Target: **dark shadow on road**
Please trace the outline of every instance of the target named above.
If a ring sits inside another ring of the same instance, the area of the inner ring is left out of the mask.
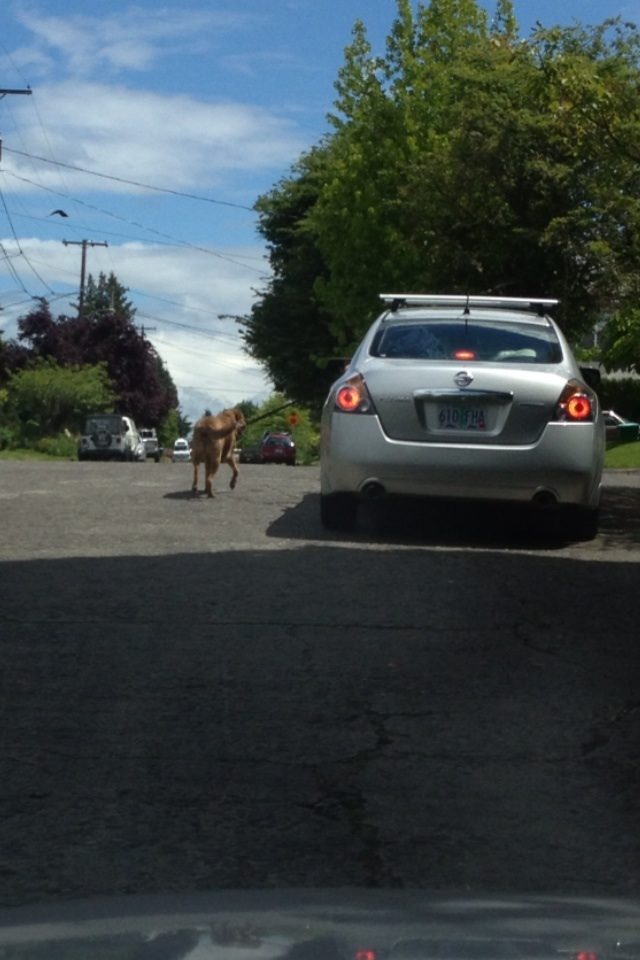
[[[171,491],[163,494],[163,499],[172,500],[188,500],[207,499],[205,491],[200,489],[196,491],[190,489],[186,489],[177,491]],[[221,495],[225,495],[229,491],[227,486],[217,490],[214,487],[214,498]]]
[[[193,554],[7,562],[0,565],[0,850],[0,905],[94,895],[242,887],[359,886],[608,895],[636,892],[640,873],[640,795],[638,791],[640,655],[637,638],[638,565],[606,561],[574,563],[565,557],[504,551],[471,555],[461,550],[361,549],[374,535],[362,533],[358,542]]]
[[[186,490],[173,491],[163,494],[163,499],[176,500],[188,500],[195,499],[201,494],[195,493],[190,489],[184,489]]]
[[[352,533],[325,531],[320,524],[319,494],[307,494],[299,504],[283,513],[267,530],[267,536],[289,539],[308,539],[366,544],[371,543],[504,549],[557,550],[579,541],[564,529],[561,515],[554,512],[537,512],[521,506],[489,503],[463,503],[456,501],[412,499],[363,503],[359,507],[358,525]],[[605,547],[630,547],[640,545],[640,489],[608,487],[603,493],[598,537]]]

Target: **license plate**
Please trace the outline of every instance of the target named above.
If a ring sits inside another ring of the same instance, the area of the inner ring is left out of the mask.
[[[461,405],[453,406],[440,406],[438,410],[438,424],[440,429],[471,431],[485,431],[487,427],[487,420],[484,407]]]

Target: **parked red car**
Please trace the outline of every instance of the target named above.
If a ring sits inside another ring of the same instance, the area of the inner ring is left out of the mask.
[[[260,447],[260,457],[262,463],[283,463],[289,465],[295,465],[296,459],[296,446],[291,434],[285,433],[269,432],[263,437]]]

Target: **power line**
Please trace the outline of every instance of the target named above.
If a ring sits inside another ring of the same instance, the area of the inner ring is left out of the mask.
[[[36,187],[56,196],[88,208],[117,220],[139,228],[171,242],[172,245],[179,245],[237,265],[256,273],[262,275],[265,271],[242,262],[243,260],[254,259],[261,260],[261,258],[233,257],[219,252],[210,248],[203,247],[175,237],[119,215],[79,199],[42,185],[34,181],[7,170],[2,170],[4,174]]]
[[[194,325],[138,311],[135,312],[141,317],[145,317],[154,321],[187,330],[192,333],[214,341],[226,342],[238,346],[241,342],[240,338],[224,332],[210,332],[202,329]]]
[[[111,175],[104,174],[100,172],[31,154],[21,151],[5,147],[6,152],[61,167],[100,178],[130,185],[157,192],[208,203],[226,206],[255,213],[254,208],[245,205],[192,194],[168,188],[160,187]]]
[[[54,290],[50,287],[38,272],[33,266],[23,250],[6,203],[3,191],[0,188],[0,201],[7,217],[8,222],[19,252],[33,273],[46,289],[49,293],[53,294]]]
[[[240,368],[235,364],[227,359],[213,355],[205,359],[202,352],[175,343],[158,336],[151,338],[153,344],[157,342],[179,352],[188,354],[200,358],[201,360],[208,359],[211,365],[223,366],[235,371],[238,376],[259,376],[263,377],[266,375],[257,370]]]
[[[19,275],[14,266],[11,262],[11,258],[3,244],[0,240],[0,250],[3,255],[10,273],[14,280],[25,294],[32,299],[32,296]]]

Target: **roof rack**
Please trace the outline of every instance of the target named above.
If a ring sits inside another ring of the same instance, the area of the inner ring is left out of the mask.
[[[503,297],[498,296],[452,295],[441,295],[398,293],[388,294],[380,294],[380,299],[390,304],[393,312],[403,306],[423,306],[428,305],[469,307],[473,306],[496,307],[508,307],[518,310],[533,310],[543,313],[543,309],[555,306],[560,302],[556,299]]]

